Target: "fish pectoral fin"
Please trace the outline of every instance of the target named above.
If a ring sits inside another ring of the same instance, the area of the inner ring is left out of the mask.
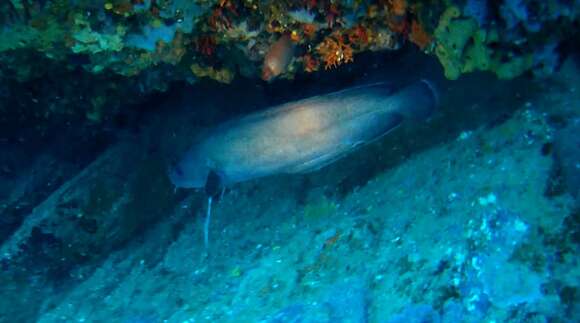
[[[346,154],[342,153],[327,153],[314,158],[299,164],[289,167],[286,171],[287,173],[298,174],[304,174],[316,171],[324,167],[329,165],[342,158]]]

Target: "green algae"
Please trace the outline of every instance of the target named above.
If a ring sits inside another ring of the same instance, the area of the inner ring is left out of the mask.
[[[479,71],[492,71],[499,79],[513,79],[531,68],[532,64],[532,54],[525,54],[521,56],[508,55],[500,49],[492,50],[490,45],[498,43],[500,39],[498,30],[494,27],[482,30],[474,19],[462,17],[460,10],[456,7],[449,7],[442,15],[434,34],[437,40],[435,53],[444,69],[445,76],[453,81],[463,74]]]
[[[326,218],[336,213],[337,207],[336,203],[326,198],[321,198],[307,204],[304,208],[304,218],[310,220],[318,220],[322,218]]]

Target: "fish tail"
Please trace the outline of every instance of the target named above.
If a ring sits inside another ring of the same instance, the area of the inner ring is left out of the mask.
[[[421,120],[427,118],[433,114],[439,104],[439,100],[436,88],[430,81],[423,79],[415,83],[402,89],[394,94],[394,101],[398,106],[399,112],[405,117],[411,119],[417,119]]]

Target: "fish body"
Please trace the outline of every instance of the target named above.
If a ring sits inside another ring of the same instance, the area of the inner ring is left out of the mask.
[[[363,86],[283,104],[218,126],[187,152],[179,164],[171,171],[170,178],[176,187],[197,188],[204,187],[210,172],[214,172],[223,186],[274,174],[287,173],[305,173],[319,169],[341,158],[359,146],[379,138],[395,128],[408,118],[423,118],[428,116],[437,105],[437,98],[432,86],[426,81],[421,81],[396,91],[391,90],[383,83]]]
[[[270,81],[286,71],[286,69],[294,54],[294,50],[295,46],[289,36],[285,35],[277,40],[270,48],[265,56],[262,71],[262,79],[266,81]]]

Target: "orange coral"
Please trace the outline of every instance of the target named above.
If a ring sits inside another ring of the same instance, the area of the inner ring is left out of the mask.
[[[238,14],[236,5],[230,0],[221,0],[218,2],[218,6],[221,8],[227,9],[228,11],[236,16],[240,15]]]
[[[158,41],[156,45],[156,55],[159,60],[170,64],[174,65],[180,62],[182,57],[186,53],[186,49],[184,46],[185,40],[184,42],[183,32],[177,31],[173,39],[170,44],[168,44],[162,41]]]
[[[325,63],[325,69],[329,69],[336,66],[353,61],[353,51],[350,45],[344,43],[342,36],[335,37],[329,36],[322,43],[317,46],[317,51],[322,57]]]
[[[407,10],[407,5],[406,0],[389,0],[389,3],[391,10],[394,14],[398,16],[402,16],[406,14]]]
[[[207,57],[209,57],[213,55],[216,49],[217,43],[215,37],[211,35],[204,35],[200,36],[194,41],[195,49],[203,55]]]
[[[348,34],[349,42],[353,44],[364,45],[368,44],[369,40],[369,34],[366,28],[361,25],[359,25],[350,30]]]
[[[317,7],[318,6],[317,1],[318,0],[305,0],[304,3],[305,1],[305,6],[310,10]]]
[[[333,236],[325,240],[323,247],[323,249],[327,250],[331,248],[340,240],[341,234],[340,232],[336,232]]]
[[[209,18],[209,24],[211,28],[217,31],[226,30],[226,29],[230,29],[232,26],[231,20],[225,15],[222,8],[220,7],[219,7],[214,9],[210,17]]]
[[[285,26],[277,20],[275,19],[270,19],[266,25],[266,31],[269,33],[285,33],[286,31]]]
[[[406,0],[389,0],[387,5],[389,12],[387,16],[387,24],[392,31],[406,35],[409,33],[409,23],[407,17],[407,4]]]
[[[340,15],[340,11],[338,5],[333,3],[331,3],[327,11],[326,20],[329,29],[332,29],[337,20]]]
[[[290,34],[290,39],[294,42],[296,43],[300,41],[301,39],[300,34],[295,30],[293,30]]]
[[[239,16],[236,5],[230,0],[220,0],[216,6],[215,6],[209,19],[209,23],[210,27],[217,31],[221,31],[226,30],[232,28],[232,19],[227,15],[232,15],[236,17]]]
[[[305,23],[303,26],[303,30],[304,36],[310,39],[312,39],[316,34],[317,28],[315,24],[309,23]]]
[[[317,71],[319,68],[320,62],[316,59],[310,54],[306,54],[303,58],[304,66],[305,71],[310,73],[311,72]]]
[[[413,20],[411,26],[411,31],[409,37],[410,41],[416,44],[420,49],[424,49],[427,46],[432,42],[432,36],[427,33],[421,25],[417,21]]]

